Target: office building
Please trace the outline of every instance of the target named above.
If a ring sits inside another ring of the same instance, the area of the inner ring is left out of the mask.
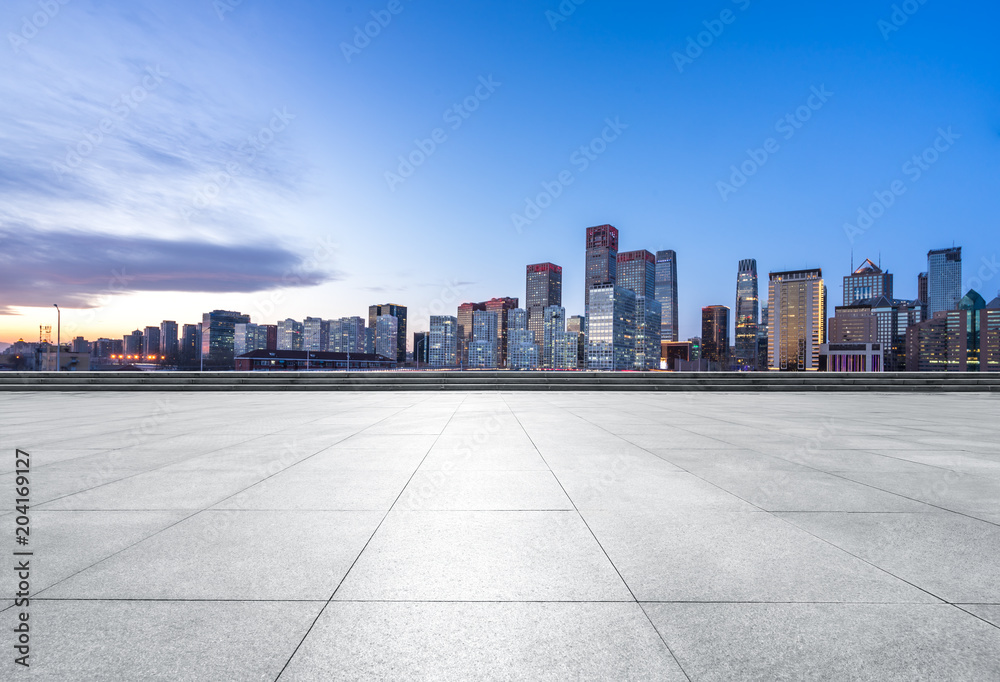
[[[472,342],[473,326],[473,312],[485,310],[485,303],[479,303],[467,302],[458,306],[457,316],[458,332],[459,361],[462,366],[467,366],[469,362],[468,355],[469,346]]]
[[[590,289],[587,319],[587,368],[595,370],[632,370],[635,365],[636,307],[636,297],[633,291],[611,284],[595,285]]]
[[[769,324],[769,312],[768,305],[762,305],[760,312],[760,321],[758,325],[757,341],[756,352],[757,352],[755,370],[757,371],[766,370],[768,366],[768,346]]]
[[[451,368],[458,365],[458,343],[459,339],[457,318],[453,316],[430,316],[430,323],[428,357],[428,362],[431,367],[442,368]]]
[[[773,370],[816,371],[819,367],[820,346],[826,342],[826,290],[820,268],[794,271],[772,272],[769,277],[769,308],[768,367]]]
[[[735,315],[735,362],[739,370],[746,371],[756,369],[758,356],[758,316],[759,298],[757,264],[755,259],[744,259],[739,262],[738,270]]]
[[[330,322],[321,318],[307,317],[303,323],[303,350],[318,352],[326,352],[330,350]]]
[[[506,367],[507,341],[507,333],[508,317],[509,311],[518,308],[519,299],[515,297],[501,297],[492,299],[483,303],[484,310],[488,312],[495,312],[497,316],[496,339],[496,366],[501,367]]]
[[[416,367],[427,367],[429,364],[429,348],[430,336],[429,332],[414,332],[414,352],[413,356]]]
[[[566,327],[567,333],[575,334],[578,341],[578,352],[577,367],[586,367],[586,340],[585,336],[586,328],[586,317],[579,315],[575,315],[567,317]]]
[[[123,336],[124,347],[124,351],[127,356],[137,356],[143,354],[143,334],[142,330],[135,330],[130,334]]]
[[[358,316],[340,318],[330,322],[330,352],[357,353],[367,353],[367,333],[364,319]]]
[[[939,312],[930,319],[910,327],[907,331],[907,360],[906,367],[908,371],[955,371],[959,372],[998,371],[996,350],[1000,347],[1000,299],[987,304],[979,293],[971,289],[960,301],[956,310]]]
[[[393,315],[387,314],[383,314],[375,317],[375,355],[381,356],[388,359],[396,359],[399,345],[398,329],[399,325],[399,320]]]
[[[848,306],[862,300],[885,297],[891,300],[893,296],[893,275],[884,271],[869,259],[866,259],[862,265],[855,269],[853,273],[843,278],[843,305]]]
[[[526,308],[528,312],[528,326],[535,334],[535,342],[540,343],[542,338],[544,323],[544,308],[551,306],[562,306],[562,267],[551,263],[529,264],[526,269]]]
[[[252,323],[239,323],[235,325],[234,337],[234,353],[236,357],[258,350],[276,350],[277,325],[260,325]]]
[[[200,330],[200,325],[196,324],[183,324],[182,329],[179,351],[180,364],[190,366],[198,362],[201,347]]]
[[[474,311],[472,325],[473,329],[472,338],[469,348],[469,367],[480,369],[495,369],[498,365],[498,340],[499,336],[498,329],[500,315],[497,310]]]
[[[1000,295],[988,303],[980,313],[981,346],[980,359],[980,371],[1000,372]]]
[[[961,247],[928,251],[927,317],[932,318],[937,312],[956,310],[962,297],[961,289],[962,283],[962,262]]]
[[[655,294],[655,288],[656,260],[654,254],[644,250],[617,253],[617,284],[632,291],[638,296],[653,298]]]
[[[537,369],[539,365],[539,350],[535,340],[535,333],[529,328],[530,320],[529,310],[517,308],[509,311],[508,318],[507,340],[508,348],[508,369],[523,370]]]
[[[906,366],[906,329],[924,320],[924,307],[917,301],[882,298],[862,299],[848,306],[835,307],[835,316],[829,320],[829,343],[861,343],[878,344],[884,355],[883,363],[885,371],[904,371]]]
[[[91,344],[84,337],[80,336],[73,339],[71,343],[72,352],[76,353],[91,354]]]
[[[561,370],[574,370],[579,368],[579,347],[580,341],[583,337],[583,333],[567,330],[557,333],[553,341],[553,365],[552,369]]]
[[[599,285],[615,284],[617,271],[617,260],[619,233],[617,229],[610,225],[595,226],[586,229],[585,284],[585,313],[589,302],[590,293],[592,288]]]
[[[710,368],[716,370],[727,370],[729,366],[729,320],[730,308],[720,305],[702,307],[702,343],[701,358],[707,360],[710,364]]]
[[[661,345],[660,331],[661,327],[661,305],[653,296],[636,295],[636,302],[635,370],[654,370],[660,368]]]
[[[566,315],[565,308],[558,306],[549,306],[543,310],[543,335],[541,347],[541,362],[543,369],[555,369],[555,347],[557,340],[566,330]]]
[[[277,350],[303,350],[303,343],[304,325],[300,322],[290,318],[278,322],[277,327]]]
[[[176,362],[178,359],[179,348],[178,325],[176,321],[168,320],[163,320],[160,326],[160,346],[159,351],[161,356],[171,362]]]
[[[657,251],[655,269],[655,298],[661,305],[661,339],[674,342],[678,340],[679,328],[678,294],[677,283],[677,256],[674,250]]]
[[[143,334],[143,347],[142,351],[143,359],[150,361],[159,361],[160,349],[160,328],[157,326],[147,326]]]
[[[396,304],[381,304],[369,306],[369,312],[368,327],[374,330],[376,323],[376,318],[385,315],[389,315],[397,318],[397,340],[395,357],[398,363],[402,364],[406,361],[407,325],[407,307]]]
[[[918,295],[916,300],[926,307],[928,300],[928,272],[918,273],[917,284]]]
[[[201,341],[204,366],[219,369],[232,369],[234,365],[235,324],[250,322],[250,315],[232,311],[216,310],[211,312],[203,314]]]

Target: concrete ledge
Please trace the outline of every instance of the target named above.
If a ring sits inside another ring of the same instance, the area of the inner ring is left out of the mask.
[[[0,391],[384,391],[472,391],[495,390],[519,391],[749,391],[812,392],[816,391],[899,392],[1000,392],[1000,373],[903,373],[843,374],[783,372],[763,373],[570,372],[546,371],[527,372],[493,371],[396,371],[392,372],[55,372],[18,372],[0,373]]]

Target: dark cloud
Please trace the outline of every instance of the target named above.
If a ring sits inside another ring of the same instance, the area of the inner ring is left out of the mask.
[[[141,237],[126,237],[69,231],[39,231],[26,228],[0,228],[0,314],[10,314],[11,306],[51,306],[55,301],[66,307],[93,307],[110,295],[147,291],[167,291],[221,293],[248,293],[279,288],[312,286],[341,278],[334,271],[305,266],[303,256],[275,244],[222,245],[190,240],[167,241]]]

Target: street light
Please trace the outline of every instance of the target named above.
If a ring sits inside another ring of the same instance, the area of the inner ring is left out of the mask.
[[[61,311],[58,304],[53,304],[57,309],[57,364],[56,371],[60,371],[61,365]]]

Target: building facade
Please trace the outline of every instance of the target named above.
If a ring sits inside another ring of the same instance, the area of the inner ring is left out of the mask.
[[[735,362],[740,370],[753,370],[757,368],[758,350],[758,320],[759,298],[757,264],[755,259],[744,259],[739,262],[738,270],[735,315]]]
[[[587,320],[587,368],[595,370],[632,370],[635,365],[636,307],[636,297],[633,291],[611,284],[595,285],[590,290]]]
[[[457,317],[452,316],[430,316],[430,323],[428,357],[428,363],[431,367],[442,368],[452,368],[457,366],[459,361],[458,344],[459,338]]]
[[[277,350],[303,350],[303,342],[304,326],[302,323],[290,318],[277,322]]]
[[[711,369],[724,370],[729,369],[729,320],[730,308],[720,305],[702,307],[702,340],[701,359],[709,361]]]
[[[519,299],[515,297],[497,297],[483,303],[484,310],[488,312],[495,312],[497,317],[496,340],[496,367],[506,367],[507,347],[507,336],[508,316],[510,311],[518,308]]]
[[[469,347],[469,367],[480,369],[496,369],[499,364],[499,356],[498,341],[500,337],[498,330],[500,323],[500,315],[498,310],[484,310],[473,312],[473,328],[472,341]]]
[[[677,282],[677,254],[672,250],[657,251],[655,269],[655,298],[661,305],[661,339],[673,342],[678,341],[679,329],[678,293]]]
[[[962,285],[962,247],[956,247],[945,249],[928,251],[927,317],[932,318],[937,312],[956,310],[962,297],[961,289]]]
[[[635,369],[642,371],[659,369],[661,352],[661,305],[654,297],[637,295],[636,303]]]
[[[215,310],[209,313],[203,313],[201,338],[203,361],[205,367],[232,369],[234,365],[235,324],[250,322],[250,316],[234,311]]]
[[[884,271],[869,259],[867,260],[851,274],[843,278],[843,305],[848,306],[862,300],[885,297],[891,300],[893,296],[893,275]]]
[[[176,321],[168,320],[163,320],[160,326],[160,355],[172,362],[178,361],[179,347],[178,325]]]
[[[587,228],[586,235],[585,274],[585,311],[586,313],[592,287],[600,285],[615,284],[617,277],[617,261],[619,232],[614,226],[604,225]]]
[[[414,332],[414,351],[413,356],[414,362],[417,367],[425,367],[429,365],[429,347],[430,337],[429,332]]]
[[[543,369],[555,369],[555,347],[557,340],[566,330],[566,313],[565,308],[558,306],[548,306],[544,311],[543,337],[541,347],[541,362]]]
[[[396,360],[398,351],[399,341],[398,333],[399,321],[394,315],[388,314],[383,314],[376,317],[374,326],[375,330],[375,354],[387,358]]]
[[[656,259],[653,254],[644,250],[617,253],[617,284],[631,290],[638,296],[645,296],[651,298],[655,297],[656,277]]]
[[[485,303],[466,302],[458,306],[457,316],[458,326],[459,361],[462,366],[467,366],[469,363],[468,350],[472,341],[473,327],[473,312],[485,310]]]
[[[771,370],[816,371],[819,367],[820,346],[826,342],[826,292],[821,269],[772,272],[769,277],[769,312],[768,365]]]
[[[528,328],[535,333],[535,342],[539,343],[542,337],[544,325],[544,308],[551,306],[562,306],[562,267],[551,263],[540,263],[526,266],[526,308],[528,312]]]
[[[328,352],[330,349],[330,322],[321,318],[307,317],[303,323],[303,350],[307,350],[317,352]]]

